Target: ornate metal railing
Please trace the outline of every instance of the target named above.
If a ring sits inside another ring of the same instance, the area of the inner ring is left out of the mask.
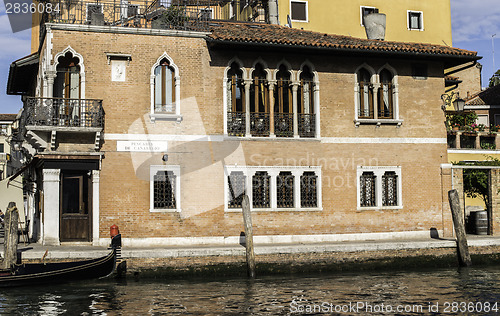
[[[228,112],[227,129],[227,131],[228,135],[233,136],[245,136],[246,130],[246,116],[244,112]]]
[[[270,114],[268,113],[251,113],[250,116],[250,132],[252,136],[269,136],[270,134]]]
[[[116,0],[112,1],[80,0],[73,1],[63,0],[50,0],[45,2],[45,7],[50,6],[50,10],[47,10],[42,22],[77,24],[99,25],[144,28],[159,28],[183,30],[193,30],[206,31],[209,27],[208,22],[214,20],[222,20],[266,22],[266,5],[260,0],[252,1],[248,3],[238,0],[158,0],[150,1],[146,0],[130,1]]]
[[[315,137],[316,133],[316,119],[315,114],[298,114],[298,132],[300,137]]]
[[[293,137],[294,135],[293,122],[293,113],[275,113],[274,116],[274,132],[277,137]]]
[[[74,127],[93,127],[104,128],[104,113],[102,105],[102,100],[88,99],[43,98],[29,97],[25,102],[24,109],[26,116],[25,124],[28,126],[51,126]]]

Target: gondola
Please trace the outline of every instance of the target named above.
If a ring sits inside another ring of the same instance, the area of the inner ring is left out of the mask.
[[[73,281],[76,280],[93,279],[108,276],[114,271],[116,263],[117,251],[113,245],[111,252],[107,255],[100,258],[78,261],[55,263],[27,263],[16,265],[10,270],[4,271],[0,271],[0,287],[8,287],[41,284],[49,284]]]

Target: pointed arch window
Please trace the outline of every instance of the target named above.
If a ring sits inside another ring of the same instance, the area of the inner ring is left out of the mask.
[[[274,132],[277,137],[293,137],[294,133],[293,128],[293,117],[292,94],[292,86],[290,77],[290,73],[286,66],[281,65],[276,75],[276,87],[274,93]]]
[[[314,95],[315,85],[314,78],[313,74],[308,66],[304,66],[301,74],[300,75],[300,82],[298,94],[298,119],[299,135],[302,137],[315,137],[315,130]]]
[[[176,94],[175,91],[175,71],[168,60],[169,59],[163,58],[158,66],[154,69],[154,105],[155,113],[175,113]]]
[[[380,76],[380,86],[378,94],[379,98],[378,103],[378,118],[385,119],[393,119],[394,108],[393,95],[393,86],[392,82],[393,80],[393,76],[391,72],[384,68],[380,73],[379,78]]]
[[[269,102],[269,87],[267,78],[267,74],[261,64],[257,64],[252,74],[252,82],[250,90],[250,132],[252,136],[269,136],[270,131],[269,126],[270,126]]]
[[[233,61],[227,75],[227,84],[228,112],[228,134],[232,136],[245,136],[246,117],[245,90],[243,78],[243,72],[240,67],[236,62]]]
[[[58,64],[56,68],[56,77],[54,83],[54,87],[53,91],[54,97],[73,99],[79,99],[81,94],[81,81],[79,59],[78,57],[75,57],[69,52],[64,55],[58,58]]]
[[[369,71],[363,68],[358,71],[357,75],[359,88],[358,97],[358,117],[365,119],[374,119],[374,111],[373,106],[374,102],[373,97],[373,86],[371,83],[371,75]]]

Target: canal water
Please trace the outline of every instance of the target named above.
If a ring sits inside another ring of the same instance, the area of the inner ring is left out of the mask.
[[[113,279],[79,282],[64,285],[0,289],[0,315],[305,315],[423,315],[438,314],[493,315],[500,314],[500,267],[487,266],[462,269],[442,269],[415,271],[371,272],[336,274],[277,276],[265,277],[249,280],[240,278],[171,280],[135,280],[131,278],[121,281]]]

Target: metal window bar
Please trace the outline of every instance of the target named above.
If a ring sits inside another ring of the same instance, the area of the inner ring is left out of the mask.
[[[246,128],[246,117],[244,112],[228,112],[227,133],[231,136],[245,136]]]
[[[104,127],[104,113],[102,105],[102,100],[88,99],[45,98],[28,97],[25,102],[24,107],[26,114],[26,125],[41,126],[55,126],[78,127]]]
[[[270,135],[270,114],[268,113],[251,113],[250,116],[250,132],[252,136],[257,136],[266,137]]]
[[[316,133],[316,118],[315,114],[298,114],[298,128],[299,136],[301,137],[308,138],[315,137]]]
[[[245,183],[246,181],[246,176],[241,172],[233,172],[228,176],[229,194],[229,201],[228,208],[242,208],[242,203],[243,197],[246,193]]]
[[[318,177],[316,176],[315,172],[304,172],[300,178],[301,188],[301,207],[306,208],[312,208],[318,206],[317,193],[317,181]]]
[[[294,177],[291,172],[280,172],[277,178],[277,208],[294,208]]]
[[[267,172],[263,171],[258,171],[252,178],[252,190],[253,208],[270,208],[270,177]]]
[[[293,137],[294,135],[293,124],[293,117],[294,117],[293,113],[275,113],[274,116],[274,132],[277,138],[278,137]]]
[[[176,209],[176,199],[175,195],[176,189],[176,177],[172,171],[158,171],[154,177],[154,209]]]
[[[383,206],[398,206],[398,198],[397,191],[398,186],[397,181],[398,183],[398,178],[395,172],[390,171],[383,174],[382,179],[382,202]]]
[[[373,172],[364,172],[360,177],[360,207],[371,207],[376,206],[376,177]]]

